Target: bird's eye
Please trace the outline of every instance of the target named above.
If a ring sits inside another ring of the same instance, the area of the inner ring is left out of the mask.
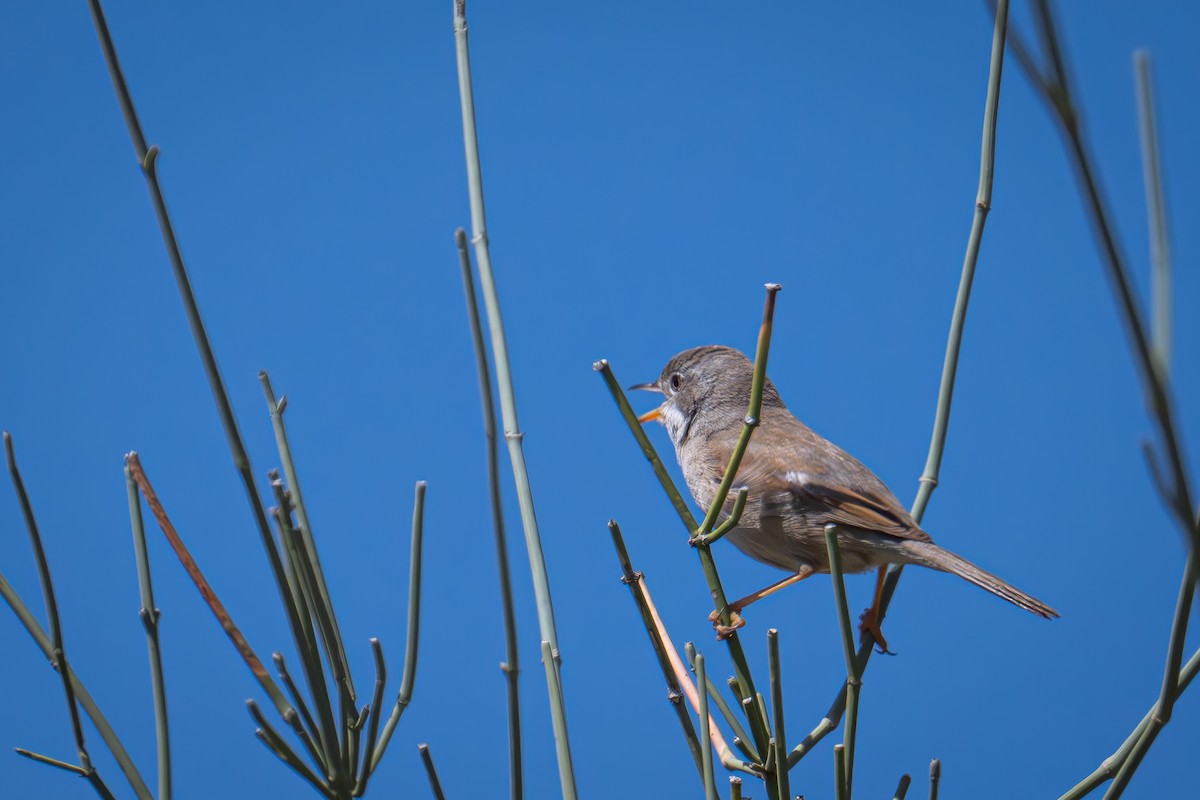
[[[669,387],[673,390],[677,390],[680,388],[682,381],[682,375],[678,373],[673,373],[668,380]]]

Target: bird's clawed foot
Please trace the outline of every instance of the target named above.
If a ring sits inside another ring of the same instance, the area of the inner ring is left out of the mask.
[[[709,619],[717,633],[717,641],[725,640],[731,637],[737,629],[745,626],[745,621],[734,606],[729,606],[729,617],[730,621],[729,625],[722,624],[720,620],[720,612],[715,610],[709,615]]]
[[[860,641],[864,640],[868,634],[878,647],[877,651],[881,654],[896,655],[888,647],[886,639],[883,635],[876,607],[872,606],[861,615],[859,628],[860,636]]]

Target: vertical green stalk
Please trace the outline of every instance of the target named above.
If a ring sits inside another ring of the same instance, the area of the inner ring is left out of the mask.
[[[85,743],[79,712],[70,678],[59,613],[48,562],[32,507],[17,464],[11,435],[6,430],[2,436],[10,476],[22,510],[35,558],[46,607],[52,650],[51,663],[60,676],[72,726],[72,731],[81,768],[89,772],[93,769]]]
[[[843,740],[845,745],[846,791],[847,798],[852,797],[858,708],[861,689],[861,670],[855,651],[853,631],[844,582],[842,559],[837,539],[837,525],[830,524],[825,526],[825,536],[829,558],[831,579],[835,595],[835,601],[842,637],[847,673],[847,697]]]
[[[835,796],[836,800],[849,800],[848,788],[846,781],[846,775],[845,748],[843,744],[835,744],[833,748],[835,772]]]
[[[1171,481],[1170,492],[1164,499],[1185,536],[1191,539],[1192,548],[1200,548],[1200,526],[1197,522],[1188,473],[1184,465],[1183,446],[1176,424],[1168,376],[1157,369],[1141,308],[1099,185],[1078,115],[1072,100],[1071,81],[1065,68],[1052,15],[1046,0],[1038,0],[1035,4],[1036,18],[1051,72],[1048,77],[1038,74],[1032,64],[1021,61],[1056,113],[1064,134],[1086,210],[1098,240],[1098,244],[1133,348],[1149,411],[1159,429],[1161,445],[1165,449]]]
[[[411,700],[414,687],[418,653],[420,610],[421,571],[423,538],[423,521],[424,501],[427,483],[419,480],[416,484],[412,525],[406,646],[401,681],[396,702],[371,756],[369,772],[373,772],[384,753],[401,716]]]
[[[127,465],[124,470],[130,514],[141,603],[139,614],[145,628],[149,656],[155,719],[158,775],[158,800],[170,800],[172,793],[170,744],[165,684],[158,630],[158,625],[161,615],[154,601],[149,558],[144,528],[141,504],[137,486]]]
[[[919,523],[938,481],[947,435],[957,369],[966,317],[985,224],[992,200],[998,108],[1007,30],[1008,0],[999,0],[996,11],[984,115],[978,188],[974,213],[951,322],[935,414],[935,419],[927,461],[920,480],[920,487],[912,508],[912,516]]]
[[[1134,52],[1134,65],[1139,125],[1143,162],[1143,170],[1150,237],[1152,322],[1153,328],[1152,339],[1159,369],[1164,377],[1169,373],[1172,322],[1170,253],[1158,136],[1149,55],[1144,49]]]
[[[695,666],[698,686],[702,688],[698,693],[698,711],[699,729],[706,735],[701,752],[702,758],[702,771],[706,800],[717,800],[717,792],[713,767],[712,750],[707,736],[710,726],[707,691],[703,689],[707,681],[704,657],[702,653],[697,653],[695,657]]]
[[[510,777],[510,797],[514,800],[523,798],[523,768],[518,677],[519,673],[519,658],[516,624],[502,502],[494,404],[489,363],[476,295],[466,234],[461,227],[454,232],[457,246],[480,387],[486,448],[487,473],[497,560],[505,637],[506,660],[500,666],[506,677],[509,730]]]
[[[562,790],[565,799],[573,800],[577,793],[566,722],[566,712],[561,693],[554,690],[561,685],[561,659],[548,576],[523,448],[507,345],[496,284],[488,244],[481,169],[476,128],[470,64],[465,0],[453,0],[453,13],[464,142],[472,224],[472,236],[479,268],[481,287],[487,314],[505,434],[514,476],[531,569],[541,637],[550,647],[554,674],[548,682],[552,705],[551,709]]]
[[[344,706],[354,707],[356,695],[346,652],[331,597],[321,564],[306,509],[283,417],[284,405],[277,401],[267,372],[260,369],[258,376],[265,395],[282,468],[287,482],[290,510],[294,512],[307,563],[312,574],[315,608],[323,640]]]
[[[662,460],[640,424],[607,360],[601,359],[593,363],[593,369],[601,375],[628,428],[653,470],[689,535],[697,545],[696,549],[716,607],[723,608],[728,604],[710,550],[702,545],[706,538],[697,536],[698,527],[694,517],[664,466]],[[737,692],[743,699],[756,697],[752,675],[738,637],[734,636],[726,640],[738,685]],[[766,754],[769,741],[769,732],[758,724],[762,717],[761,709],[753,709],[754,702],[753,698],[744,707],[754,740],[755,751]]]
[[[418,749],[429,780],[430,786],[436,800],[446,800],[443,791],[432,757],[428,744],[423,743],[418,745]]]
[[[769,677],[774,725],[772,740],[775,756],[775,777],[779,797],[785,800],[790,796],[789,770],[786,763],[787,745],[783,699],[783,681],[777,629],[772,628],[767,631]]]
[[[1164,501],[1189,545],[1189,554],[1171,632],[1164,678],[1157,704],[1114,756],[1123,754],[1114,779],[1105,796],[1114,799],[1120,796],[1163,725],[1169,720],[1175,700],[1186,685],[1179,664],[1196,581],[1197,559],[1200,555],[1200,525],[1196,520],[1188,473],[1183,462],[1183,445],[1175,422],[1169,375],[1170,307],[1166,232],[1148,68],[1144,58],[1134,58],[1139,80],[1139,111],[1155,273],[1152,334],[1147,328],[1091,158],[1080,118],[1072,99],[1073,90],[1050,7],[1046,0],[1035,2],[1036,21],[1045,67],[1038,67],[1028,55],[1019,61],[1058,119],[1076,175],[1080,195],[1087,212],[1131,342],[1150,414],[1158,428],[1161,449],[1165,450],[1167,469],[1161,468],[1153,449],[1146,447],[1152,475]],[[1104,766],[1065,796],[1082,796],[1075,792],[1106,770]]]
[[[206,333],[156,172],[157,146],[148,148],[99,0],[87,0],[103,54],[132,142],[137,160],[146,181],[176,283],[183,303],[190,328],[201,359],[236,468],[241,478],[270,567],[294,636],[299,639],[299,623],[296,610],[289,600],[290,594],[279,553],[274,544],[265,508],[254,483],[253,473],[214,354]]]
[[[541,644],[542,660],[546,674],[553,728],[557,731],[566,729],[565,706],[561,681],[561,673],[554,658],[554,652],[550,641],[543,640]],[[560,776],[570,775],[572,779],[571,789],[574,789],[573,780],[573,768],[570,762],[570,754],[569,749],[558,747],[556,751]],[[564,783],[564,790],[568,788]],[[576,796],[571,794],[571,799]]]
[[[999,98],[1008,20],[1008,0],[999,0],[996,9],[982,134],[980,175],[973,219],[951,322],[927,461],[920,480],[920,486],[910,514],[919,524],[938,481],[947,435],[953,393],[967,310],[986,219],[991,205]],[[845,710],[849,683],[843,685],[826,715],[813,730],[789,755],[789,765],[793,766],[833,729]],[[902,572],[901,565],[889,569],[879,607],[879,622],[883,620]],[[863,675],[873,652],[874,642],[868,635],[857,651],[858,675]]]
[[[670,643],[664,641],[654,621],[643,574],[634,570],[619,525],[611,519],[608,524],[622,570],[622,582],[628,585],[641,614],[643,624],[649,636],[668,689],[668,697],[680,722],[687,744],[702,780],[704,774],[700,744],[689,714],[683,701],[684,693],[673,666],[667,649]],[[707,731],[702,731],[703,735],[707,736]]]

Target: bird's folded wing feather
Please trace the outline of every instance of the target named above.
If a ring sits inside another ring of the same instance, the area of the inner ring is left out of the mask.
[[[788,460],[773,458],[760,451],[752,458],[746,458],[738,476],[740,482],[760,491],[768,487],[788,486],[787,497],[763,497],[764,515],[772,515],[768,508],[792,501],[792,509],[779,508],[781,514],[800,512],[817,521],[825,521],[918,541],[932,540],[915,522],[887,487],[867,468],[836,446],[818,437],[805,427],[802,452],[789,454]],[[754,450],[754,439],[749,446]]]

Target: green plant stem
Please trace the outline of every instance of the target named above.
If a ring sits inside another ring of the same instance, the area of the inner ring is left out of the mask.
[[[980,177],[971,227],[950,327],[940,383],[934,423],[926,464],[921,476],[918,492],[911,509],[912,518],[919,524],[939,479],[941,462],[945,449],[956,374],[968,306],[985,223],[991,206],[999,99],[1008,21],[1008,0],[999,0],[996,7],[982,137]],[[793,766],[835,727],[844,710],[847,696],[847,684],[843,684],[829,711],[813,730],[789,755],[789,764]],[[882,624],[902,572],[902,566],[893,566],[888,572],[878,611],[878,620]],[[866,635],[857,655],[859,676],[863,676],[874,649],[873,637]]]
[[[835,796],[836,800],[849,800],[848,788],[846,781],[845,747],[841,744],[835,744],[833,748],[835,772]]]
[[[783,699],[783,681],[777,629],[772,628],[767,630],[769,677],[774,725],[772,744],[775,754],[775,778],[779,797],[787,799],[790,795],[789,771],[786,764],[787,746]]]
[[[109,749],[125,777],[139,800],[153,800],[153,796],[125,747],[78,676],[68,664],[64,664],[75,698],[94,725],[101,739]],[[4,576],[0,573],[0,594],[47,658],[54,660],[54,646],[52,640]]]
[[[1172,314],[1171,305],[1172,289],[1169,242],[1153,90],[1152,85],[1149,54],[1144,49],[1134,52],[1134,66],[1140,136],[1143,159],[1143,170],[1150,237],[1152,320],[1153,329],[1152,340],[1159,369],[1165,377],[1170,371]]]
[[[88,769],[21,748],[14,748],[16,753],[31,760],[70,772],[86,779],[100,798],[104,800],[116,800],[100,776],[98,771],[93,767]]]
[[[1112,778],[1126,761],[1130,753],[1144,732],[1152,722],[1158,709],[1157,701],[1149,710],[1123,743],[1114,753],[1104,760],[1096,770],[1061,796],[1059,800],[1079,800],[1106,781]],[[1200,650],[1196,650],[1183,666],[1179,673],[1177,693],[1182,693],[1188,686],[1200,671]]]
[[[677,715],[687,744],[701,779],[704,775],[700,744],[688,710],[683,702],[684,693],[668,653],[669,642],[665,642],[654,620],[643,573],[634,570],[619,526],[615,520],[610,520],[608,526],[622,570],[621,581],[628,586],[638,608],[668,689],[667,697]]]
[[[562,790],[565,800],[574,800],[577,792],[566,721],[566,711],[561,691],[554,689],[561,686],[561,659],[547,569],[524,455],[506,338],[488,242],[481,167],[475,119],[465,0],[453,0],[453,17],[472,228],[472,237],[479,269],[481,288],[486,309],[504,428],[521,514],[536,601],[541,639],[549,644],[552,651],[553,679],[548,679],[547,687],[552,699],[551,711]]]
[[[340,786],[347,772],[338,732],[338,720],[335,715],[324,668],[319,655],[315,638],[309,638],[307,649],[301,652],[301,658],[319,724],[317,729],[321,763],[332,787]],[[283,548],[303,601],[297,607],[306,615],[318,616],[321,612],[315,597],[314,579],[305,554],[299,531],[291,526],[291,519],[286,507],[287,498],[280,481],[274,479],[273,484],[281,505],[273,510]],[[311,636],[313,627],[306,625],[306,629]],[[304,621],[308,622],[308,616],[303,616]]]
[[[743,427],[715,495],[695,536],[702,540],[712,532],[734,482],[751,437],[760,420],[763,394],[765,385],[776,295],[782,288],[779,284],[767,283],[766,287],[766,297],[754,361],[750,400]],[[723,622],[728,623],[727,612],[723,612]]]
[[[717,800],[717,793],[711,748],[707,740],[701,750],[702,758],[702,773],[706,800]],[[708,695],[706,691],[698,691],[698,717],[700,730],[707,732],[710,728],[710,722],[708,704]],[[697,653],[695,659],[697,682],[700,686],[705,686],[707,678],[703,653]]]
[[[154,601],[150,564],[138,489],[129,468],[125,466],[124,471],[132,530],[141,604],[139,615],[146,632],[155,720],[158,784],[158,800],[170,800],[172,793],[172,781],[170,743],[166,693],[158,626],[161,614]]]
[[[625,422],[643,454],[647,459],[690,537],[694,535],[698,527],[695,519],[666,470],[661,459],[639,422],[607,360],[602,359],[593,363],[593,369],[601,375]],[[741,698],[754,697],[754,683],[740,642],[735,635],[727,641]],[[743,705],[753,736],[753,744],[756,752],[765,753],[769,734],[757,723],[762,716]],[[705,548],[697,548],[703,566],[709,567],[719,590],[720,585],[711,553]],[[714,595],[714,600],[720,607],[725,605],[724,592],[720,590],[719,595]],[[710,573],[706,567],[706,579]]]
[[[745,756],[752,761],[753,770],[761,770],[764,761],[754,749],[753,743],[714,683],[711,678],[707,678],[705,688],[711,701],[716,705],[719,712],[733,731],[735,736],[734,743]],[[689,642],[685,644],[685,654],[694,670],[695,646]]]
[[[335,788],[337,784],[331,779],[330,784],[324,781],[312,771],[269,723],[256,702],[252,700],[246,701],[247,708],[257,726],[255,734],[273,753],[321,793],[331,799],[339,796]]]
[[[1165,725],[1170,721],[1175,701],[1179,694],[1180,669],[1190,609],[1198,578],[1198,553],[1194,550],[1189,553],[1177,601],[1170,637],[1164,677],[1159,697],[1152,715],[1123,761],[1105,795],[1105,800],[1113,800],[1120,797],[1148,751]]]
[[[688,505],[675,485],[659,455],[638,420],[638,415],[634,412],[607,359],[601,359],[593,362],[593,370],[600,374],[621,415],[667,496],[690,537],[694,533],[698,525]]]
[[[607,362],[603,360],[594,363],[592,367],[602,375],[627,424],[650,463],[689,532],[689,540],[695,544],[707,584],[722,625],[728,626],[730,622],[728,604],[710,548],[702,544],[715,526],[717,516],[727,497],[751,434],[758,423],[765,377],[776,294],[782,288],[776,284],[766,284],[767,292],[755,359],[750,405],[742,432],[715,498],[703,523],[696,528],[694,518],[687,508],[628,403]],[[760,722],[765,712],[759,703],[743,648],[735,633],[726,639],[735,674],[746,696],[753,699],[745,708],[757,752],[768,752],[770,733]]]
[[[550,642],[543,640],[541,644],[542,660],[546,673],[553,729],[557,731],[566,729],[565,708],[562,685],[560,680],[561,675],[554,657],[554,650]],[[556,748],[560,775],[570,775],[573,781],[573,768],[569,761],[570,757],[570,751],[563,748]]]
[[[859,698],[861,690],[861,674],[855,650],[853,629],[844,582],[842,559],[837,539],[837,525],[830,524],[825,526],[825,536],[829,558],[831,579],[834,590],[837,613],[842,636],[847,673],[847,698],[843,739],[845,744],[846,786],[847,797],[852,797],[856,746],[856,734]]]
[[[748,497],[748,488],[743,486],[738,489],[735,498],[733,507],[728,517],[709,534],[703,537],[698,537],[693,543],[705,546],[710,546],[736,528],[742,516]]]
[[[426,481],[418,481],[415,486],[415,495],[411,539],[409,586],[406,645],[400,686],[395,705],[372,753],[369,772],[373,772],[383,755],[401,716],[411,700],[414,687],[418,654],[419,632],[424,500],[427,486]]]
[[[387,672],[381,644],[378,638],[371,638],[370,641],[375,665],[376,677],[374,689],[368,715],[370,722],[366,738],[366,745],[362,748],[363,761],[353,793],[355,797],[362,796],[365,792],[371,775],[370,762],[372,751],[371,747],[377,736],[381,718]]]
[[[433,793],[436,800],[445,800],[445,796],[436,770],[428,744],[423,743],[418,745],[418,749]]]
[[[324,574],[301,490],[301,486],[289,442],[283,416],[284,406],[277,401],[267,371],[260,370],[258,375],[267,403],[281,465],[286,479],[291,510],[295,515],[308,566],[313,578],[313,592],[318,606],[322,637],[343,702],[343,709],[354,706],[356,696],[348,660],[332,600]]]
[[[13,485],[18,497],[34,554],[47,612],[49,631],[52,647],[51,664],[60,676],[71,722],[72,730],[80,765],[86,772],[92,769],[91,761],[86,747],[79,712],[70,678],[58,608],[49,565],[31,503],[16,461],[12,437],[7,430],[2,435],[7,463]]]
[[[287,494],[277,473],[272,471],[270,475],[272,488],[278,505],[272,509],[278,531],[280,544],[284,554],[292,600],[297,608],[302,638],[298,643],[297,649],[306,683],[312,698],[316,724],[312,728],[319,751],[319,762],[331,782],[337,782],[343,773],[336,720],[312,619],[316,614],[316,603],[312,586],[313,580],[299,532],[292,527]],[[288,685],[289,695],[297,698],[307,714],[307,705],[293,685]],[[282,661],[277,656],[275,660],[277,667]],[[301,723],[298,713],[295,723]]]
[[[265,508],[255,486],[251,465],[210,343],[207,336],[160,186],[156,170],[157,146],[148,148],[117,55],[99,0],[87,0],[105,60],[134,147],[136,158],[145,178],[177,285],[194,339],[223,425],[235,466],[241,478],[270,567],[293,631],[298,624],[293,606],[287,601],[287,587],[281,560],[272,538]]]
[[[493,393],[485,340],[477,301],[466,233],[460,228],[454,232],[458,252],[480,388],[486,449],[487,471],[505,636],[505,660],[500,667],[506,678],[509,733],[510,774],[510,797],[514,800],[523,798],[523,768],[519,692],[519,657],[515,611],[504,521]]]
[[[1090,155],[1080,117],[1072,98],[1074,93],[1051,10],[1046,0],[1035,2],[1035,20],[1043,51],[1044,69],[1027,55],[1019,61],[1058,119],[1085,207],[1133,349],[1149,413],[1157,425],[1161,447],[1165,450],[1168,469],[1163,470],[1152,450],[1147,455],[1153,478],[1189,546],[1187,566],[1171,632],[1167,667],[1158,702],[1150,716],[1117,752],[1124,753],[1105,798],[1119,798],[1148,749],[1170,717],[1174,702],[1185,686],[1177,668],[1195,586],[1196,557],[1200,550],[1200,525],[1195,515],[1189,478],[1183,459],[1183,446],[1175,421],[1169,373],[1170,307],[1165,214],[1163,207],[1148,69],[1139,70],[1140,119],[1151,231],[1152,253],[1157,255],[1154,272],[1153,340],[1147,328]]]
[[[1071,81],[1064,66],[1056,28],[1046,0],[1037,0],[1035,7],[1039,31],[1052,66],[1049,76],[1037,75],[1047,101],[1057,116],[1077,178],[1084,205],[1090,220],[1132,344],[1150,415],[1159,428],[1161,444],[1165,448],[1173,490],[1169,507],[1193,549],[1200,549],[1200,527],[1197,523],[1188,474],[1184,462],[1182,441],[1178,435],[1168,377],[1157,368],[1140,308],[1106,203],[1102,195],[1077,111],[1073,105]],[[1036,69],[1033,65],[1021,62],[1027,70]]]

